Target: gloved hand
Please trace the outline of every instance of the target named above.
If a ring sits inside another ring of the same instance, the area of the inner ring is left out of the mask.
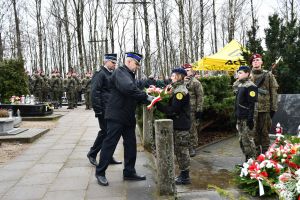
[[[152,102],[153,99],[155,99],[155,97],[150,95],[147,95],[147,101]]]
[[[271,119],[272,119],[275,113],[276,112],[271,110],[270,113],[270,115]]]
[[[199,120],[202,118],[202,112],[201,111],[197,111],[195,114],[195,118]]]
[[[254,123],[253,119],[248,119],[247,121],[247,125],[251,131],[254,127]]]

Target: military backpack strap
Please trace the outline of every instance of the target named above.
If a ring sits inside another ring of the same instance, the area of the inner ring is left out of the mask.
[[[255,85],[259,88],[262,86],[265,80],[266,76],[267,73],[265,72],[263,72],[263,74],[260,78],[255,81]]]

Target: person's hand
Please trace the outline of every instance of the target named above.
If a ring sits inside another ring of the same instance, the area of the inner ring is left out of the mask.
[[[248,119],[247,121],[247,125],[251,131],[254,127],[254,123],[253,119]]]
[[[202,112],[201,111],[197,111],[195,114],[195,118],[199,120],[202,118]]]
[[[155,99],[155,97],[150,95],[147,95],[147,101],[152,102],[153,99]]]
[[[272,119],[275,113],[276,112],[271,110],[270,113],[270,115],[271,119]]]

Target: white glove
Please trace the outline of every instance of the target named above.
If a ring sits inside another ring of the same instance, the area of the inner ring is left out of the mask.
[[[147,101],[152,102],[153,99],[155,99],[155,97],[150,95],[147,95]]]

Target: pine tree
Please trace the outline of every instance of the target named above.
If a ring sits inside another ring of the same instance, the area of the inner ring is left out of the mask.
[[[300,27],[298,22],[296,18],[292,19],[284,24],[282,19],[280,19],[276,14],[269,17],[269,23],[270,27],[265,30],[266,34],[266,43],[267,49],[266,53],[264,57],[264,66],[270,70],[270,67],[280,55],[284,59],[276,68],[273,72],[275,74],[280,87],[279,88],[279,93],[291,94],[300,93],[300,55]]]
[[[243,51],[243,56],[250,67],[251,63],[249,63],[250,58],[252,55],[252,53],[256,53],[263,54],[263,49],[261,45],[261,41],[263,41],[259,38],[257,38],[257,32],[259,28],[259,27],[257,24],[257,20],[254,20],[254,25],[251,26],[251,28],[247,33],[248,40],[246,44],[246,47],[249,52]]]

